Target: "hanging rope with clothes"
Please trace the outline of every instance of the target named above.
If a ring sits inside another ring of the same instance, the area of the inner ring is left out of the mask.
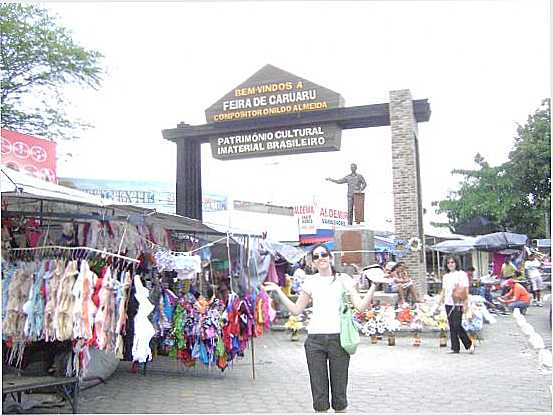
[[[46,251],[51,250],[74,251],[85,251],[98,253],[102,255],[107,256],[119,258],[131,262],[139,264],[140,262],[139,260],[122,255],[109,252],[105,250],[100,250],[88,247],[72,247],[53,245],[49,245],[32,248],[9,248],[8,251],[11,252],[17,252]]]

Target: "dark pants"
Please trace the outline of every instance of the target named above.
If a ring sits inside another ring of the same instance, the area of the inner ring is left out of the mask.
[[[446,312],[448,316],[449,327],[450,329],[451,347],[453,351],[458,352],[460,351],[460,339],[464,346],[468,350],[471,346],[472,342],[469,337],[465,330],[462,326],[462,318],[463,306],[456,306],[446,305]]]
[[[344,410],[347,406],[347,393],[348,371],[350,356],[340,345],[340,334],[309,334],[304,346],[306,354],[313,400],[313,407],[315,411],[325,411],[330,408],[329,399],[329,371],[330,373],[330,386],[332,394],[332,408],[337,411]]]

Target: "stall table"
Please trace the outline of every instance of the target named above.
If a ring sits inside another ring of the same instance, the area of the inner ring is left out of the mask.
[[[19,405],[18,412],[22,412],[21,403],[22,393],[41,389],[54,387],[62,396],[68,400],[72,408],[72,413],[77,413],[78,407],[79,379],[75,377],[33,376],[2,375],[2,401],[4,402],[7,395],[10,394]]]

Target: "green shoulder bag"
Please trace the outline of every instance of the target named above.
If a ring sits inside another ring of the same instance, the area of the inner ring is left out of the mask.
[[[345,299],[346,296],[345,289],[342,294],[341,304],[340,311],[341,316],[340,333],[340,342],[342,347],[347,353],[351,355],[355,353],[360,342],[360,336],[358,331],[353,322],[353,318],[351,310],[347,303]]]

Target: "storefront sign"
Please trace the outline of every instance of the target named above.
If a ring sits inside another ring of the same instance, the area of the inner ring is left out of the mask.
[[[341,138],[341,130],[336,124],[323,124],[310,126],[290,127],[268,130],[257,130],[214,137],[210,141],[213,157],[223,160],[291,154],[312,152],[335,151],[340,150]]]
[[[294,207],[294,213],[298,220],[298,229],[300,235],[307,234],[312,234],[316,233],[317,225],[316,220],[316,216],[315,212],[316,210],[314,205],[302,205]]]
[[[306,204],[304,205],[298,205],[294,207],[294,213],[298,219],[299,233],[300,235],[311,235],[316,234],[318,230],[330,230],[347,226],[348,211],[322,206],[315,204]]]
[[[321,207],[319,210],[321,225],[319,229],[330,229],[338,227],[347,227],[348,213],[349,212],[345,211],[336,209]]]
[[[305,79],[299,77],[270,65],[266,65],[247,80],[234,89],[206,110],[206,119],[208,123],[250,119],[315,110],[323,110],[345,106],[343,99],[339,94]]]
[[[56,172],[56,143],[51,141],[4,129],[1,129],[1,163],[13,169],[53,183],[57,181]]]

